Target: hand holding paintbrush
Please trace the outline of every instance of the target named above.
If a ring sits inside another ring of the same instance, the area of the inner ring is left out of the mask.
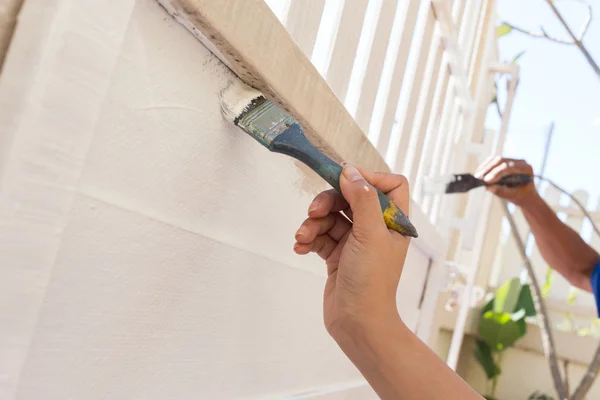
[[[304,163],[318,174],[341,194],[340,179],[342,172],[342,167],[313,146],[305,135],[303,129],[297,121],[286,112],[265,98],[263,94],[241,82],[236,81],[221,93],[221,111],[224,118],[240,128],[272,152],[288,155]],[[418,237],[417,231],[403,211],[385,194],[381,190],[374,188],[377,194],[383,218],[388,228],[397,232],[404,236]]]
[[[476,171],[475,176],[483,179],[487,183],[492,184],[487,190],[500,197],[519,206],[539,196],[533,183],[534,173],[532,166],[524,160],[505,158],[496,156],[483,163]],[[523,184],[510,186],[493,184],[498,182],[506,177],[518,175],[523,176]],[[530,178],[526,183],[527,178]]]
[[[482,165],[475,174],[453,174],[436,177],[431,177],[425,178],[423,189],[424,193],[434,194],[435,193],[463,193],[482,186],[488,187],[488,190],[510,201],[515,202],[514,194],[521,193],[510,189],[521,188],[526,189],[533,188],[533,170],[525,161],[521,160],[504,159],[500,157],[494,157]]]

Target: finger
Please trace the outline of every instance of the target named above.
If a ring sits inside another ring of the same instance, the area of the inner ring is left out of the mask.
[[[327,268],[327,272],[328,276],[332,274],[338,270],[342,251],[346,242],[347,242],[348,237],[352,231],[350,230],[339,240],[338,244],[329,256],[326,261]]]
[[[343,211],[349,209],[349,205],[342,195],[334,189],[329,189],[318,194],[309,206],[308,215],[313,218],[321,218],[333,212]]]
[[[309,218],[304,221],[297,231],[295,236],[297,243],[311,243],[318,235],[327,234],[334,240],[339,241],[352,225],[350,221],[340,213],[332,213],[322,218]]]
[[[488,183],[494,183],[498,181],[502,178],[506,176],[517,174],[530,174],[531,170],[530,166],[523,160],[506,160],[491,170],[485,175],[484,174],[483,180]]]
[[[359,171],[369,183],[383,192],[408,216],[409,200],[409,184],[407,178],[402,175],[389,173],[375,172],[362,168],[356,167]]]
[[[478,166],[474,174],[475,177],[480,178],[484,176],[489,170],[499,163],[502,159],[502,157],[495,155],[488,157],[483,163]]]
[[[294,247],[294,251],[298,254],[302,255],[307,254],[311,252],[317,253],[322,259],[326,260],[336,247],[338,243],[331,238],[330,236],[326,235],[319,235],[312,242],[308,243],[295,243]]]
[[[351,164],[345,164],[340,177],[340,187],[344,197],[349,203],[353,213],[353,233],[356,238],[371,239],[378,236],[387,231],[382,215],[378,195],[374,187],[368,183],[355,166]]]
[[[356,167],[363,177],[372,185],[376,187],[383,192],[387,193],[393,190],[408,184],[406,177],[402,175],[390,173],[380,172],[374,172],[364,168]]]
[[[518,161],[522,161],[524,160],[519,160],[508,158],[504,158],[500,156],[494,156],[490,157],[485,163],[483,163],[480,167],[479,166],[474,174],[475,177],[480,178],[484,176],[492,170],[504,162],[510,163]]]

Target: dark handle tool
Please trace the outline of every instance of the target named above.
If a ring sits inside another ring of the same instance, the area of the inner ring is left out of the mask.
[[[291,156],[302,162],[308,166],[318,174],[341,194],[339,179],[343,168],[317,149],[310,143],[304,134],[299,124],[295,123],[287,128],[284,132],[275,137],[268,146],[269,150],[275,152]],[[384,220],[388,228],[397,232],[405,236],[418,237],[417,230],[400,208],[392,201],[384,193],[377,189],[380,204]]]
[[[477,178],[471,174],[454,174],[451,181],[446,184],[445,193],[463,193],[482,186],[488,186],[499,185],[512,188],[527,184],[533,181],[533,177],[521,174],[511,175],[501,178],[498,182],[492,183],[486,183],[483,179]]]
[[[533,177],[528,175],[520,174],[512,175],[506,176],[502,178],[497,182],[491,184],[487,184],[487,186],[498,185],[507,187],[512,188],[525,185],[533,181]]]

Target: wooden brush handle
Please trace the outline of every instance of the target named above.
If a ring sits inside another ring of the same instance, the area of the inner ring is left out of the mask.
[[[276,152],[290,156],[302,162],[308,166],[318,174],[341,194],[339,179],[343,168],[317,149],[310,143],[304,134],[301,127],[297,124],[293,124],[285,131],[279,135],[272,141],[268,147],[270,151]],[[377,189],[380,204],[382,211],[383,217],[387,227],[405,236],[418,237],[416,229],[401,209],[382,192]]]

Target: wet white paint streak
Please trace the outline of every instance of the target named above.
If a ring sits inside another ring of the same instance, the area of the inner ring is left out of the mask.
[[[221,113],[226,120],[233,123],[235,119],[248,109],[252,102],[254,100],[262,96],[262,93],[245,84],[241,80],[234,79],[231,84],[222,91],[220,95],[221,107]]]

